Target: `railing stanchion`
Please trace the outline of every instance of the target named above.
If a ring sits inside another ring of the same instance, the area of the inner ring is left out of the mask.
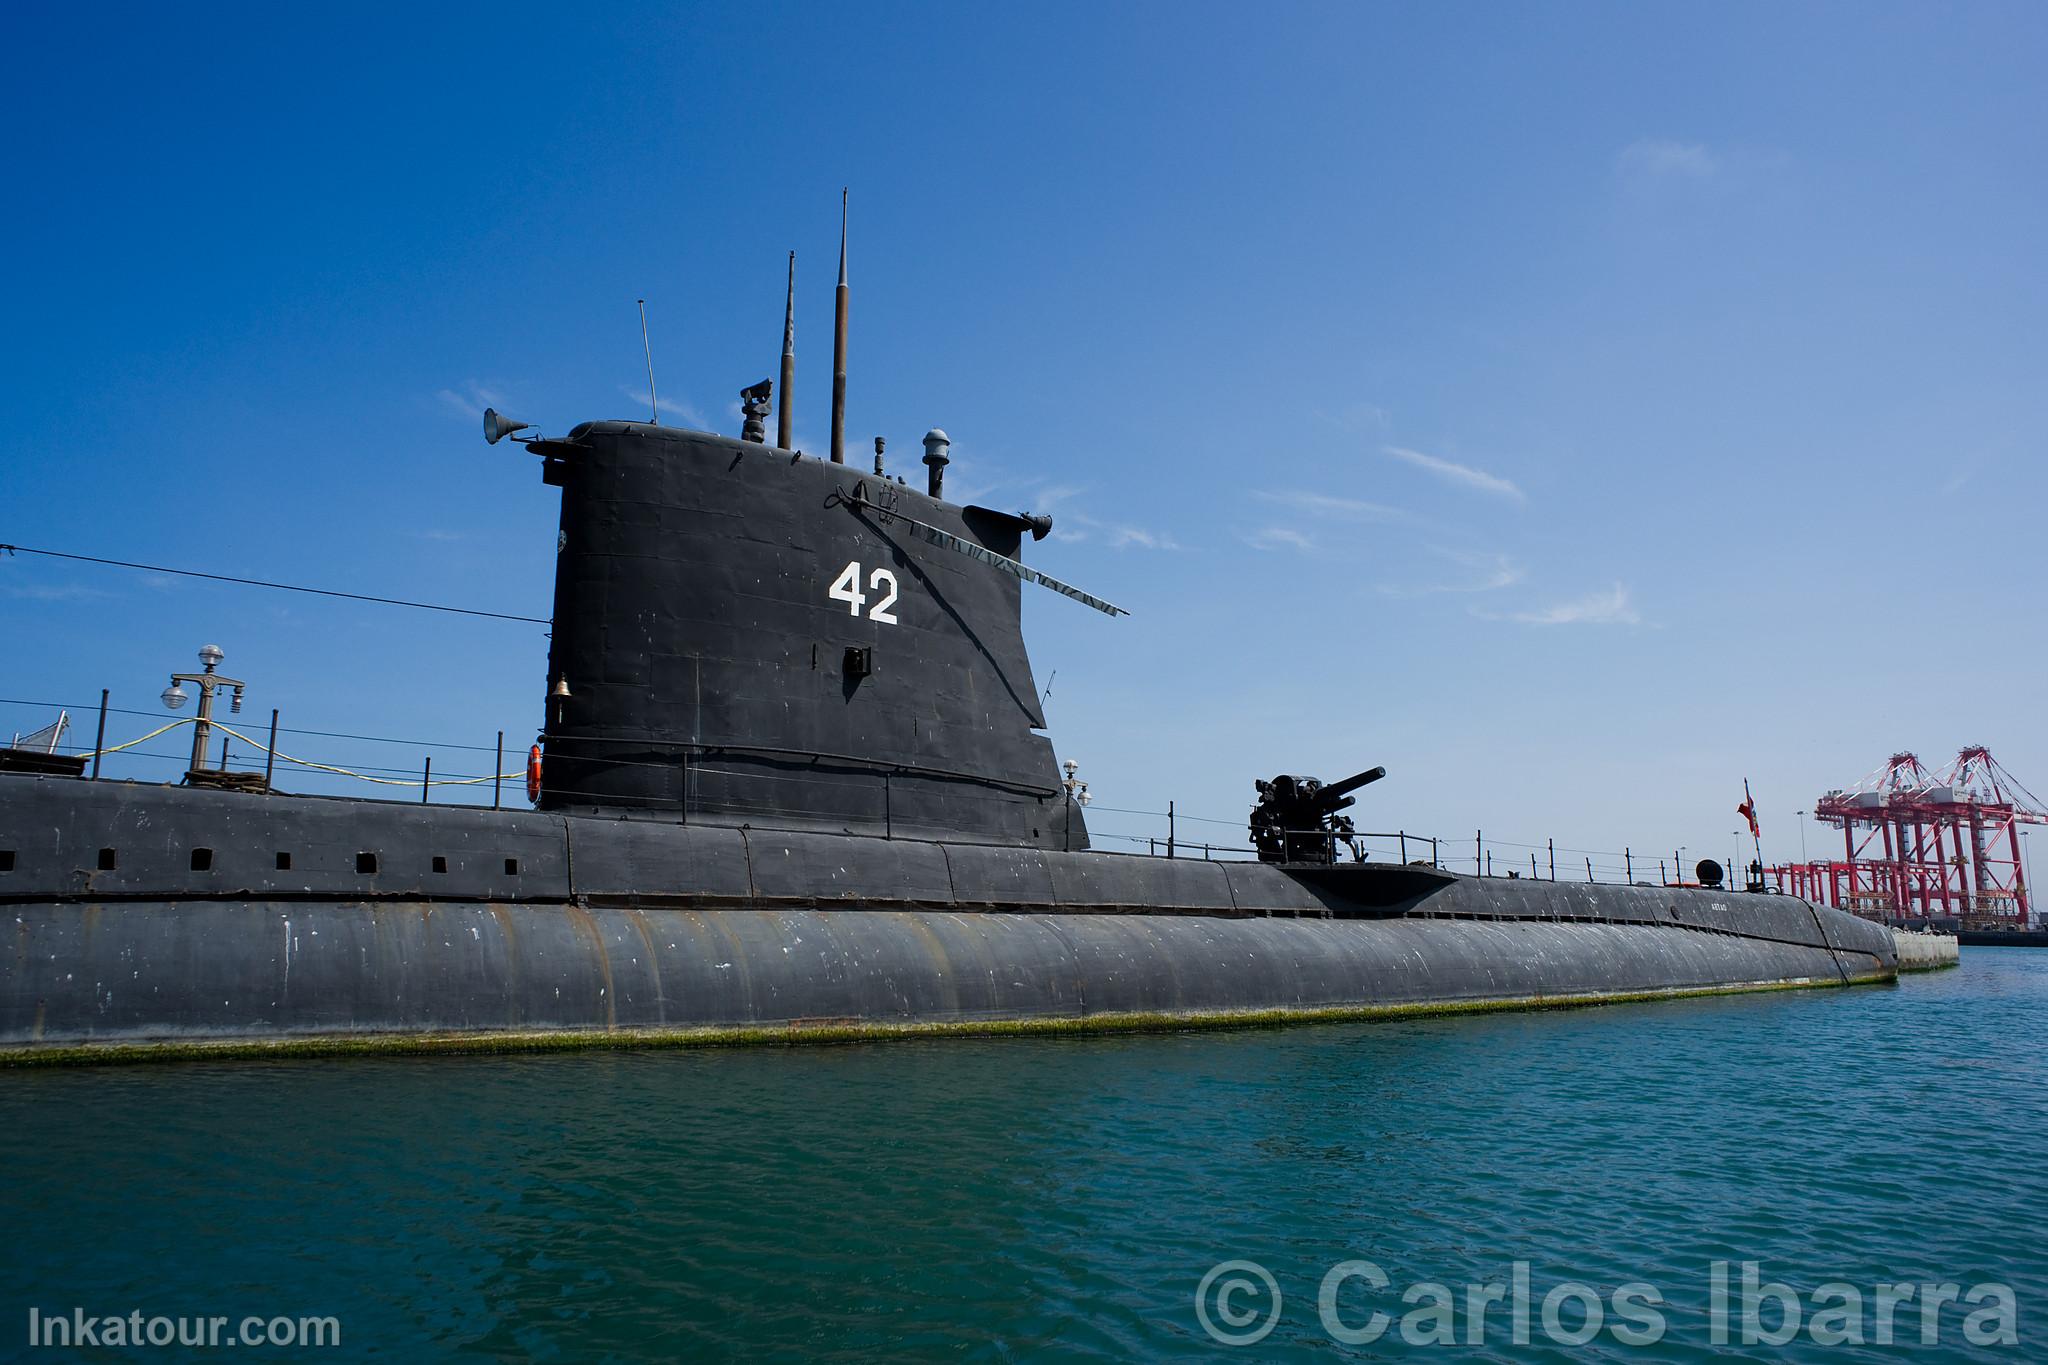
[[[102,688],[100,700],[97,735],[93,757],[91,779],[97,781],[100,775],[101,753],[104,748],[105,731],[109,697],[109,689]]]

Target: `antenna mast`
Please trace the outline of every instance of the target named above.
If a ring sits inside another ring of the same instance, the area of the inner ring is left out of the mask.
[[[793,448],[791,399],[795,367],[793,311],[795,251],[789,253],[789,275],[785,319],[785,331],[780,373],[781,397],[778,413],[778,447],[787,450]]]
[[[842,188],[842,232],[838,283],[836,293],[833,389],[830,436],[830,459],[835,464],[844,464],[844,433],[846,365],[847,319],[849,297],[846,270],[847,190]]]
[[[651,360],[651,347],[649,343],[644,298],[638,300],[643,336],[643,348],[646,358],[650,388],[650,422],[658,425],[658,400],[656,394],[654,376]]]

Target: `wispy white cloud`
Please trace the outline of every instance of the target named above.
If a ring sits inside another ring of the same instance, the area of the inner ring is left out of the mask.
[[[1068,512],[1065,516],[1068,528],[1064,534],[1058,528],[1053,532],[1054,538],[1071,541],[1099,541],[1111,549],[1136,548],[1150,550],[1176,551],[1181,548],[1170,534],[1128,524],[1104,521],[1078,512]]]
[[[1490,619],[1505,619],[1524,624],[1545,626],[1560,625],[1640,625],[1642,616],[1633,605],[1628,587],[1618,582],[1609,589],[1540,609],[1510,614],[1504,618],[1494,616]]]
[[[1384,454],[1423,470],[1438,478],[1460,486],[1524,502],[1525,496],[1518,486],[1506,478],[1443,458],[1411,449],[1390,445],[1381,447]]]
[[[1387,431],[1391,424],[1391,413],[1384,407],[1372,403],[1356,402],[1335,410],[1316,408],[1311,410],[1312,418],[1352,434]]]
[[[1110,549],[1133,547],[1151,550],[1177,550],[1181,548],[1170,534],[1152,531],[1139,527],[1119,525],[1108,527]]]
[[[653,406],[655,412],[675,417],[693,429],[706,430],[711,429],[700,409],[689,403],[658,396]],[[622,397],[632,400],[636,404],[646,404],[646,390],[622,382],[617,388]],[[733,415],[738,418],[738,405],[736,400],[731,406]]]
[[[1260,500],[1320,517],[1332,519],[1379,522],[1412,520],[1412,514],[1401,508],[1365,500],[1302,490],[1258,491],[1255,496]]]
[[[973,481],[980,464],[970,460],[965,471],[957,454],[947,470],[946,496],[959,504],[1012,502],[1029,513],[1054,516],[1051,540],[1066,543],[1097,543],[1111,549],[1135,549],[1176,551],[1182,548],[1171,533],[1093,516],[1072,506],[1090,491],[1085,485],[1045,483],[1037,479],[1010,479],[984,484]]]
[[[78,584],[30,584],[0,586],[0,595],[15,600],[54,602],[78,601],[105,598],[115,595],[109,591]]]
[[[1617,154],[1616,166],[1623,174],[1643,178],[1674,178],[1703,179],[1715,175],[1721,167],[1721,160],[1703,144],[1666,139],[1644,138],[1631,143]]]
[[[499,389],[474,380],[465,380],[458,384],[437,390],[435,396],[449,414],[473,421],[481,421],[483,410],[488,407],[502,410],[510,404],[508,396]]]
[[[1052,514],[1088,490],[1082,486],[1048,483],[1042,476],[1032,477],[1001,476],[985,477],[996,466],[981,450],[964,453],[957,442],[951,447],[944,479],[944,498],[959,505],[1010,506],[1036,514]],[[917,446],[908,463],[922,471],[922,448]],[[892,455],[889,468],[898,469],[899,461]],[[1055,539],[1067,539],[1055,532]]]
[[[1263,551],[1289,549],[1306,554],[1315,554],[1319,548],[1311,535],[1292,528],[1279,526],[1265,526],[1243,536],[1244,541],[1253,548]]]
[[[1524,570],[1503,554],[1432,547],[1433,553],[1467,570],[1466,576],[1446,582],[1419,584],[1385,584],[1378,587],[1380,594],[1395,597],[1411,597],[1444,594],[1474,594],[1502,590],[1522,582],[1526,575]]]
[[[988,499],[1000,493],[1004,486],[1000,481],[991,482],[983,480],[980,462],[972,458],[962,458],[957,453],[952,455],[944,474],[942,497],[958,505],[988,505]]]

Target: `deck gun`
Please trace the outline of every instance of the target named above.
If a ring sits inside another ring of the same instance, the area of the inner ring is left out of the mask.
[[[1313,777],[1284,775],[1256,782],[1259,799],[1250,816],[1250,833],[1261,862],[1331,864],[1336,861],[1336,843],[1341,838],[1351,843],[1356,857],[1355,830],[1351,820],[1338,813],[1355,804],[1351,793],[1385,776],[1385,767],[1375,767],[1328,785]]]

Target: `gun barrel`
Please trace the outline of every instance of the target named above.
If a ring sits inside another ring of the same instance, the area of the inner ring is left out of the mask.
[[[1328,784],[1324,787],[1324,794],[1331,797],[1342,796],[1379,780],[1387,774],[1384,766],[1377,766],[1361,772],[1339,782]]]

